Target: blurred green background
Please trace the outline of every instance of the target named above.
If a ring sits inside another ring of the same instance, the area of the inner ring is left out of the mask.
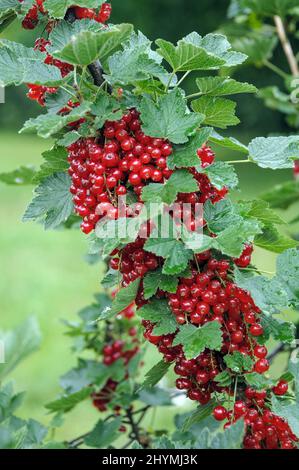
[[[75,364],[75,358],[70,351],[70,340],[63,335],[65,328],[60,319],[74,320],[78,310],[91,302],[93,294],[99,290],[101,265],[88,266],[83,259],[86,249],[86,241],[78,231],[52,231],[44,232],[42,227],[36,224],[21,223],[20,219],[32,195],[32,188],[7,187],[1,183],[0,190],[2,216],[0,221],[1,271],[0,297],[1,307],[1,328],[9,328],[18,324],[30,314],[36,314],[39,318],[43,334],[43,341],[41,350],[28,359],[13,374],[17,390],[27,390],[26,400],[21,412],[22,417],[31,417],[46,422],[50,421],[42,405],[54,399],[59,391],[58,377]],[[160,37],[175,41],[194,29],[202,34],[214,31],[224,21],[229,0],[153,0],[149,1],[113,0],[114,12],[112,22],[130,22],[152,39]],[[5,104],[0,105],[0,145],[1,161],[0,172],[10,171],[21,165],[31,163],[38,166],[41,161],[41,152],[49,148],[51,144],[33,136],[16,134],[24,120],[39,113],[40,108],[25,98],[26,88],[7,89]],[[229,133],[246,143],[253,137],[275,132],[288,133],[281,115],[264,108],[263,103],[253,96],[238,98],[238,114],[243,123],[237,129],[231,128]],[[260,170],[252,165],[238,166],[242,194],[238,193],[235,197],[252,198],[277,183],[285,181],[292,177],[291,171],[272,172]],[[90,428],[99,416],[89,403],[85,403],[69,415],[68,420],[56,437],[72,438]],[[259,86],[276,83],[273,77],[268,71],[244,67],[236,76]],[[2,36],[31,46],[35,38],[43,32],[37,29],[32,33],[22,30],[15,22]],[[266,270],[274,270],[275,256],[262,250],[257,250],[255,257],[256,264]],[[163,425],[170,424],[173,413],[167,410],[159,420]],[[284,219],[289,221],[299,208],[299,204],[283,214]],[[152,346],[150,362],[154,362],[157,356]],[[219,152],[219,156],[231,159],[235,157]],[[277,60],[283,64],[283,57],[277,56]]]

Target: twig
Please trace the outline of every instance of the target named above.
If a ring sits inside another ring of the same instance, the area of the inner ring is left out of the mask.
[[[281,43],[288,62],[291,71],[293,76],[298,76],[299,74],[299,69],[297,61],[290,42],[287,36],[284,24],[281,17],[277,15],[274,15],[274,20],[279,38]]]
[[[132,439],[137,440],[140,444],[140,437],[138,424],[135,421],[131,409],[127,409],[126,412],[127,417],[132,429],[131,435]]]
[[[282,343],[281,343],[275,347],[270,353],[267,358],[269,362],[272,362],[277,355],[285,350],[285,345]]]

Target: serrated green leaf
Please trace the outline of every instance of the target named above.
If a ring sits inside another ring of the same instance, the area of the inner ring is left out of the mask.
[[[184,143],[188,141],[188,137],[192,134],[202,121],[202,115],[195,113],[188,113],[186,102],[181,91],[177,88],[160,98],[156,104],[150,97],[145,97],[142,99],[140,108],[141,112],[142,129],[147,135],[168,139],[172,142],[178,144]]]
[[[67,115],[63,116],[50,113],[45,114],[41,115],[36,118],[32,118],[26,121],[20,133],[27,132],[36,132],[38,136],[44,138],[48,138],[54,134],[58,133],[62,129],[69,124],[78,120],[84,117],[86,113],[90,111],[90,103],[84,102],[83,104],[73,110]]]
[[[225,129],[229,126],[236,125],[241,121],[235,116],[236,103],[227,99],[206,95],[196,100],[192,101],[192,109],[197,113],[204,115],[203,124],[211,126]]]
[[[106,79],[111,83],[117,83],[122,85],[127,84],[135,84],[138,82],[145,81],[152,77],[157,77],[165,86],[171,80],[171,76],[161,65],[162,58],[158,54],[151,50],[151,42],[139,31],[138,33],[133,33],[131,37],[123,44],[123,50],[116,53],[109,58],[108,62],[110,74],[106,75]]]
[[[226,188],[233,189],[237,187],[239,182],[237,174],[233,166],[227,163],[219,161],[212,164],[208,166],[204,169],[198,169],[198,171],[203,173],[207,175],[211,183],[218,189]]]
[[[215,34],[209,34],[202,38],[198,33],[194,32],[179,41],[176,46],[165,40],[159,39],[156,42],[159,47],[157,51],[171,66],[174,72],[182,71],[203,70],[213,70],[221,68],[223,66],[233,66],[243,62],[247,58],[242,54],[230,50],[231,46],[227,40],[223,35]]]
[[[267,339],[272,337],[276,340],[286,343],[290,344],[294,341],[296,329],[294,324],[290,322],[286,322],[270,315],[263,314],[261,321],[264,330],[264,334]]]
[[[45,229],[55,228],[63,222],[72,214],[73,208],[72,196],[69,190],[71,183],[70,177],[65,173],[57,173],[46,178],[36,189],[34,198],[27,208],[23,217],[23,221],[36,220],[43,218]]]
[[[167,162],[168,168],[172,169],[176,167],[178,168],[187,167],[193,167],[199,165],[199,158],[196,153],[207,141],[213,129],[209,128],[200,128],[196,133],[189,141],[185,146],[175,147],[173,154],[168,157]]]
[[[204,208],[204,218],[206,221],[209,229],[214,233],[219,233],[228,227],[234,224],[240,220],[240,217],[236,209],[236,205],[232,203],[231,199],[225,199],[214,204],[209,200],[205,203]]]
[[[67,159],[67,152],[64,147],[58,146],[60,147],[53,147],[50,151],[45,151],[42,155],[45,161],[41,166],[39,170],[34,177],[33,182],[38,183],[45,179],[45,178],[58,172],[62,172],[67,170],[69,166]]]
[[[279,280],[275,278],[271,279],[261,276],[255,276],[246,272],[245,273],[236,268],[235,271],[235,282],[243,289],[249,291],[256,305],[265,313],[274,314],[286,307],[288,303],[288,299],[285,291]]]
[[[256,245],[262,248],[275,253],[282,253],[286,250],[290,248],[294,248],[298,246],[298,242],[295,240],[287,236],[280,233],[275,226],[271,225],[267,225],[260,234],[256,236],[254,241]]]
[[[96,100],[91,107],[91,111],[97,118],[95,122],[96,128],[102,128],[106,120],[115,121],[121,118],[122,114],[120,110],[120,105],[118,101],[114,98],[104,94],[98,96]]]
[[[272,385],[272,382],[263,375],[259,374],[255,372],[251,372],[253,373],[248,373],[244,375],[247,384],[255,389],[259,390],[266,389],[271,385]]]
[[[271,31],[263,29],[259,31],[253,31],[249,30],[244,32],[233,40],[233,47],[237,50],[247,55],[248,59],[247,63],[252,63],[258,65],[263,64],[265,60],[269,60],[272,56],[275,48],[277,44],[278,40],[277,36]]]
[[[217,375],[214,380],[216,382],[221,386],[225,387],[229,387],[231,385],[232,381],[232,379],[230,373],[226,370]]]
[[[176,321],[175,317],[170,309],[166,300],[162,300],[154,299],[144,306],[137,310],[137,315],[144,319],[152,322],[156,325],[152,333],[157,336],[162,335],[173,333],[177,330],[178,325]]]
[[[202,352],[206,349],[209,349],[219,351],[222,346],[222,332],[220,323],[216,321],[212,321],[207,323],[201,327],[196,327],[190,324],[185,325],[181,326],[179,331],[174,340],[173,345],[182,345],[185,355],[187,359],[191,359],[195,358]]]
[[[57,36],[57,32],[54,31],[51,36],[53,42],[49,50],[54,57],[74,65],[86,66],[98,59],[104,63],[111,54],[121,47],[121,43],[132,33],[132,25],[126,24],[114,25],[98,31],[93,31],[85,29],[80,31],[76,25],[65,26],[64,42],[58,45]]]
[[[169,369],[171,365],[172,364],[168,362],[168,363],[163,360],[162,360],[154,366],[146,373],[144,383],[143,381],[142,388],[148,388],[152,387],[158,383],[165,375]]]
[[[119,290],[113,300],[111,307],[107,307],[107,314],[109,314],[109,317],[116,315],[121,312],[129,306],[135,301],[139,287],[140,283],[140,279],[137,279],[129,284],[128,286]]]
[[[198,183],[194,178],[191,173],[186,170],[182,169],[174,172],[165,184],[157,184],[153,183],[145,186],[142,192],[142,200],[145,202],[162,202],[169,205],[173,203],[176,199],[179,193],[190,193],[198,191]]]
[[[33,180],[36,174],[36,171],[34,167],[29,165],[27,166],[22,166],[15,170],[11,172],[7,173],[1,173],[0,176],[0,181],[6,184],[11,185],[21,186],[24,185],[29,185],[33,184]]]
[[[279,169],[288,168],[292,168],[294,164],[294,160],[299,157],[299,136],[290,136],[288,137],[270,137],[266,138],[262,137],[258,137],[251,141],[248,147],[249,151],[250,157],[256,164],[262,168]]]
[[[144,298],[147,300],[156,294],[157,290],[160,289],[167,292],[175,293],[178,285],[178,278],[172,276],[168,276],[162,273],[161,269],[151,272],[147,273],[143,280]]]
[[[269,203],[263,200],[254,200],[248,202],[249,207],[246,213],[247,216],[252,217],[257,219],[265,225],[269,225],[276,224],[280,225],[286,223],[274,210],[270,208]]]
[[[73,409],[76,405],[80,403],[90,396],[92,392],[92,387],[86,387],[79,391],[65,396],[46,405],[45,407],[52,412],[68,412]]]
[[[290,249],[278,256],[277,261],[277,273],[276,278],[281,282],[285,289],[287,293],[290,305],[297,309],[299,308],[299,251],[296,249]]]
[[[224,356],[224,360],[228,368],[232,370],[234,372],[240,374],[244,372],[249,371],[251,370],[254,364],[254,363],[253,359],[249,356],[243,354],[238,351],[235,351],[231,354],[227,354],[229,355]]]
[[[214,131],[209,137],[209,141],[227,149],[239,152],[246,154],[248,154],[248,148],[236,139],[232,137],[224,137]]]
[[[30,317],[23,323],[13,330],[0,332],[0,340],[4,346],[5,356],[5,363],[0,364],[0,380],[2,381],[6,376],[9,373],[23,360],[29,355],[34,352],[39,348],[41,341],[41,335],[38,323],[35,317]]]
[[[84,442],[88,447],[97,448],[103,448],[105,449],[113,442],[119,437],[119,429],[121,425],[121,418],[117,417],[111,421],[106,421],[100,420],[92,431],[85,437]]]
[[[5,40],[0,40],[0,83],[4,86],[15,84],[17,86],[23,83],[29,83],[42,85],[57,86],[63,82],[60,72],[58,68],[44,63],[45,54],[35,50],[32,48],[28,48],[20,44]]]
[[[199,90],[202,95],[219,96],[224,96],[237,94],[242,93],[257,93],[257,88],[249,83],[239,82],[235,80],[228,77],[210,76],[212,77],[202,77],[196,79],[196,84]]]

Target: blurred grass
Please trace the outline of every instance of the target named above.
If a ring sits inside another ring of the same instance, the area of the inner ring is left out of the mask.
[[[42,348],[14,371],[12,375],[16,382],[17,390],[27,390],[25,402],[20,413],[22,417],[38,419],[46,423],[51,419],[45,413],[44,404],[54,399],[60,390],[57,378],[75,364],[75,358],[70,351],[70,340],[63,335],[65,327],[61,322],[62,318],[74,320],[78,310],[91,302],[93,294],[99,290],[101,265],[89,266],[83,260],[86,248],[84,237],[77,231],[44,231],[41,225],[30,223],[23,224],[20,219],[32,195],[32,187],[17,187],[0,184],[0,193],[2,210],[0,239],[1,253],[1,275],[0,296],[2,316],[1,328],[12,328],[31,314],[35,314],[39,319],[43,335]],[[37,166],[41,163],[41,153],[51,145],[32,136],[0,132],[1,172],[10,171],[23,164],[31,163]],[[285,181],[290,178],[290,171],[275,172],[260,170],[253,165],[238,165],[238,170],[242,192],[234,194],[234,198],[254,198],[259,193],[279,182]],[[87,401],[69,415],[67,422],[57,434],[58,438],[70,439],[90,429],[99,415]],[[258,266],[271,271],[275,265],[275,255],[258,249],[254,260]],[[166,408],[164,412],[159,412],[156,417],[156,424],[169,429],[173,415],[177,410]],[[156,351],[151,346],[145,370],[159,360]],[[295,207],[282,215],[289,221],[299,210]],[[283,359],[273,366],[277,372],[283,364]],[[148,425],[152,425],[152,418],[149,414]],[[226,154],[219,152],[221,156]]]

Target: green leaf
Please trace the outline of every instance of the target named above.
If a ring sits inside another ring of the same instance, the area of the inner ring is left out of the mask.
[[[255,93],[258,91],[256,87],[248,83],[239,82],[235,80],[228,77],[210,76],[212,77],[202,77],[196,79],[196,84],[199,90],[202,95],[219,96],[224,96],[237,94],[242,93]]]
[[[296,114],[296,108],[292,102],[290,101],[290,97],[287,93],[283,93],[277,86],[270,86],[259,90],[258,97],[264,100],[266,106],[271,109],[277,110],[285,114],[290,115]]]
[[[71,184],[70,177],[65,173],[57,173],[44,179],[40,185],[36,189],[34,198],[27,208],[23,217],[23,221],[44,219],[44,223],[45,229],[55,228],[63,222],[72,214],[73,208],[72,196],[69,190]]]
[[[254,31],[248,30],[248,32],[243,31],[242,36],[239,36],[233,40],[233,47],[237,50],[247,55],[248,59],[247,64],[252,63],[256,65],[260,65],[264,63],[265,60],[271,59],[274,50],[277,44],[278,40],[277,36],[271,31],[263,29],[259,31]]]
[[[115,121],[121,118],[122,114],[120,110],[120,104],[116,99],[105,94],[100,94],[97,98],[95,102],[91,107],[91,111],[97,118],[95,122],[95,126],[97,129],[102,127],[107,120],[111,121]]]
[[[145,250],[153,253],[166,259],[163,268],[163,274],[173,275],[180,274],[187,266],[189,261],[193,256],[191,250],[186,248],[184,244],[179,240],[175,238],[165,238],[156,230],[151,233],[151,237],[147,240],[144,246]],[[156,238],[159,236],[160,234],[160,238]],[[168,226],[171,228],[171,225]]]
[[[121,47],[121,43],[132,33],[132,25],[126,24],[115,25],[102,29],[98,24],[99,31],[94,31],[88,30],[86,25],[85,30],[77,26],[77,22],[71,26],[64,23],[59,27],[58,31],[54,30],[50,38],[52,45],[48,50],[56,58],[74,65],[87,66],[98,58],[101,62],[105,62],[111,54]]]
[[[38,323],[35,317],[30,317],[22,324],[13,330],[4,332],[0,331],[0,339],[4,346],[5,358],[5,363],[0,364],[0,382],[23,360],[32,353],[39,349],[41,341],[41,335]]]
[[[214,131],[209,137],[209,141],[227,149],[239,152],[246,154],[248,154],[248,148],[236,139],[232,137],[224,137]]]
[[[1,181],[6,184],[11,185],[15,185],[20,186],[25,185],[29,185],[33,184],[33,180],[36,173],[36,171],[34,167],[30,165],[26,166],[22,166],[15,170],[11,172],[7,173],[1,173],[0,176],[0,181]]]
[[[182,169],[174,172],[165,184],[155,184],[153,183],[145,186],[142,192],[142,200],[145,202],[163,202],[170,205],[175,201],[179,193],[190,193],[198,191],[198,184],[194,177],[186,170]]]
[[[196,153],[207,141],[213,129],[209,128],[200,128],[193,137],[191,137],[188,143],[183,146],[175,147],[173,154],[168,157],[167,162],[168,168],[172,169],[176,167],[178,168],[187,167],[191,167],[198,166],[199,162],[199,158]]]
[[[102,448],[107,449],[119,436],[119,429],[121,425],[121,418],[117,417],[111,421],[105,422],[107,421],[100,420],[92,431],[87,436],[84,440],[85,445],[89,447],[96,448]]]
[[[161,65],[162,58],[151,49],[151,41],[146,38],[139,30],[138,33],[133,33],[129,39],[123,44],[123,50],[116,53],[109,58],[108,62],[110,74],[105,77],[111,83],[117,83],[122,85],[127,84],[134,84],[137,82],[145,81],[153,77],[158,78],[165,86],[171,80],[171,76]]]
[[[157,51],[171,66],[174,72],[182,71],[203,70],[213,70],[221,68],[223,66],[233,66],[241,63],[246,59],[246,55],[231,51],[231,45],[223,35],[217,34],[209,34],[202,38],[198,33],[194,32],[179,41],[176,46],[165,40],[159,39],[156,42],[159,47]]]
[[[140,283],[140,279],[137,279],[129,284],[128,286],[119,290],[116,295],[112,303],[111,307],[108,307],[109,316],[116,315],[121,312],[129,306],[134,302],[137,295]]]
[[[27,132],[36,132],[38,136],[42,137],[46,139],[62,130],[65,126],[82,118],[90,111],[90,104],[86,102],[74,109],[67,115],[63,116],[50,113],[45,114],[41,115],[36,118],[32,118],[26,121],[20,133]]]
[[[242,447],[245,431],[244,419],[239,420],[224,431],[215,435],[212,439],[210,446],[211,449],[239,449]]]
[[[234,372],[240,374],[244,372],[244,371],[248,371],[252,370],[254,363],[253,359],[249,356],[243,354],[238,351],[235,351],[231,354],[227,354],[229,355],[224,356],[224,360],[228,368],[232,370]]]
[[[281,282],[285,289],[287,293],[290,305],[297,309],[299,308],[299,251],[296,249],[290,249],[278,256],[277,261],[277,279]]]
[[[34,177],[33,181],[38,183],[45,179],[45,178],[58,172],[62,172],[67,170],[69,166],[67,159],[67,152],[65,148],[61,146],[58,147],[53,147],[50,151],[45,151],[42,155],[45,161],[46,162],[41,165],[40,169]]]
[[[197,357],[202,352],[206,349],[220,351],[222,344],[222,334],[221,325],[216,321],[206,323],[203,327],[196,327],[190,324],[184,325],[181,326],[179,331],[174,340],[173,345],[182,345],[185,355],[187,359],[192,359]]]
[[[290,136],[288,137],[267,137],[269,138],[259,137],[251,141],[248,148],[249,149],[250,159],[262,168],[279,169],[288,168],[292,168],[294,164],[294,160],[299,157],[299,136]]]
[[[265,225],[279,224],[284,224],[286,223],[274,210],[270,208],[269,204],[265,201],[261,200],[254,200],[248,202],[249,208],[245,215],[252,217],[257,219]]]
[[[220,128],[225,129],[229,126],[235,125],[239,124],[240,120],[235,116],[236,103],[230,100],[224,98],[220,98],[206,95],[196,100],[192,101],[192,108],[195,112],[205,116],[202,122],[207,125]]]
[[[230,373],[226,370],[217,375],[214,380],[216,382],[221,386],[226,387],[230,387],[232,380]]]
[[[239,182],[237,174],[233,166],[229,164],[224,162],[218,161],[207,167],[205,169],[197,168],[198,171],[203,173],[207,175],[212,183],[217,189],[221,189],[225,187],[231,189],[237,188]]]
[[[168,363],[163,360],[162,360],[154,366],[146,373],[144,383],[143,381],[142,388],[148,388],[152,387],[158,383],[160,382],[160,381],[165,375],[169,369],[172,363]]]
[[[263,229],[262,233],[257,235],[254,241],[257,246],[275,253],[283,253],[286,249],[298,247],[298,242],[295,240],[287,236],[280,233],[277,228],[272,225],[268,225]]]
[[[189,137],[202,122],[202,116],[198,114],[188,113],[188,111],[185,98],[184,98],[180,89],[177,88],[160,98],[156,104],[150,97],[143,97],[140,108],[141,112],[142,129],[147,135],[168,139],[172,142],[178,144],[187,142]]]
[[[177,330],[178,326],[175,317],[170,309],[166,300],[154,299],[147,304],[142,307],[137,311],[137,315],[146,320],[148,320],[155,324],[155,327],[152,333],[157,336],[169,334],[173,333]]]
[[[236,209],[236,205],[232,203],[231,199],[224,199],[214,204],[209,200],[204,204],[204,219],[206,220],[209,230],[214,233],[219,233],[226,229],[227,227],[232,226],[240,220],[240,217]]]
[[[74,5],[74,2],[71,0],[45,0],[44,5],[45,9],[49,12],[50,17],[59,19],[64,18],[65,14],[68,9]],[[76,5],[88,8],[94,9],[100,7],[105,0],[76,0]]]
[[[298,403],[294,404],[286,404],[281,400],[280,400],[273,395],[272,398],[272,411],[277,415],[285,419],[288,423],[292,430],[295,435],[299,435],[299,410]]]
[[[263,375],[259,374],[255,372],[251,372],[253,373],[248,373],[244,375],[247,384],[255,389],[259,390],[266,389],[273,383]]]
[[[138,397],[142,402],[146,404],[154,407],[157,406],[171,406],[172,402],[169,395],[169,392],[158,387],[153,387],[151,388],[144,388],[139,392]]]
[[[29,83],[41,85],[57,86],[63,82],[60,72],[58,68],[44,63],[46,56],[45,54],[17,43],[6,40],[0,40],[0,82],[2,86],[6,86],[14,84],[18,86],[24,83]]]
[[[224,254],[228,256],[239,257],[244,249],[244,243],[251,241],[255,235],[261,231],[260,224],[256,221],[252,219],[245,219],[239,218],[241,219],[234,224],[236,225],[230,226],[218,234],[220,235],[213,239],[212,246],[220,251]]]
[[[0,3],[0,19],[1,21],[4,20],[11,15],[14,15],[16,11],[20,6],[20,4],[19,0],[1,0]]]
[[[145,276],[143,281],[144,297],[147,300],[156,294],[157,290],[160,289],[167,292],[175,293],[178,285],[178,278],[172,276],[168,276],[163,274],[161,269],[155,270],[157,271],[150,272]]]
[[[72,394],[78,392],[84,388],[92,384],[96,385],[99,389],[104,386],[106,382],[111,376],[111,372],[110,367],[104,365],[104,364],[91,360],[79,359],[78,363],[78,367],[72,369],[65,374],[60,378],[60,384],[67,394]]]
[[[52,412],[68,412],[72,410],[75,406],[83,401],[92,394],[92,387],[86,387],[79,391],[65,396],[59,399],[47,404],[45,407]]]
[[[295,203],[299,200],[299,181],[288,181],[282,184],[274,186],[272,189],[267,192],[262,194],[260,197],[264,200],[268,202],[272,208],[286,209],[290,206]]]
[[[273,16],[275,15],[284,16],[293,8],[298,6],[297,0],[241,0],[241,5],[244,7],[250,8],[251,10],[260,15]]]
[[[294,324],[290,322],[286,322],[282,320],[275,318],[270,315],[263,314],[261,322],[264,330],[264,334],[267,339],[272,337],[276,340],[286,343],[290,344],[294,341],[296,329]]]
[[[246,272],[245,273],[236,268],[235,271],[235,281],[239,287],[250,292],[256,305],[264,312],[270,314],[275,314],[287,306],[288,302],[287,295],[279,280],[275,278],[269,279],[263,276],[255,276]]]
[[[199,406],[192,414],[187,417],[182,426],[182,427],[181,431],[184,433],[188,431],[193,425],[199,423],[203,420],[211,415],[213,410],[215,406],[215,401],[211,400],[208,404]]]

